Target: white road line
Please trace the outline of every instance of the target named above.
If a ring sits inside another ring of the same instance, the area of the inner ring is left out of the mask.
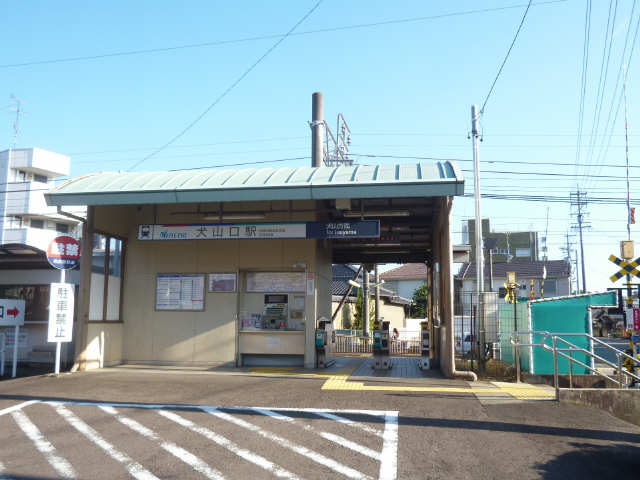
[[[380,459],[380,453],[359,444],[351,441],[341,436],[327,432],[319,431],[310,425],[307,425],[299,423],[293,418],[267,409],[259,408],[254,408],[257,412],[275,419],[288,422],[308,431],[318,435],[328,440],[350,449],[356,452],[379,461]]]
[[[62,417],[87,438],[107,453],[113,459],[125,465],[126,468],[130,475],[139,480],[159,480],[158,478],[124,453],[119,451],[111,444],[103,438],[100,434],[61,404],[56,402],[48,402]]]
[[[29,405],[40,402],[40,400],[29,400],[13,406],[0,410],[0,416],[2,416],[21,409]]]
[[[49,463],[61,477],[75,479],[77,475],[71,464],[64,458],[58,455],[55,448],[44,436],[38,428],[27,416],[24,412],[17,410],[11,413],[11,415],[18,426],[34,444],[37,450],[41,452]]]
[[[165,441],[152,430],[136,421],[121,414],[113,407],[105,406],[99,406],[103,411],[114,416],[121,423],[143,436],[158,443],[160,447],[167,451],[191,467],[197,472],[205,476],[210,479],[219,480],[223,480],[225,475],[214,469],[201,459],[195,455],[172,442]]]
[[[278,477],[292,480],[296,480],[299,478],[294,474],[273,463],[265,458],[239,446],[223,436],[216,433],[206,427],[202,427],[179,415],[165,410],[158,410],[157,413],[164,417],[173,421],[195,432],[200,434],[206,438],[223,447],[242,458],[262,468]]]
[[[311,412],[324,418],[336,421],[355,428],[358,428],[364,431],[378,436],[383,438],[383,433],[379,430],[363,423],[354,421],[334,414],[327,411],[318,410]],[[379,412],[375,415],[380,416],[381,412]],[[349,411],[344,413],[350,413]]]
[[[264,437],[277,443],[283,447],[291,450],[339,473],[353,479],[369,479],[372,478],[358,471],[347,466],[343,465],[336,461],[300,445],[295,444],[284,438],[262,429],[255,425],[214,408],[200,407],[205,411],[219,418],[223,419],[254,432]]]
[[[382,457],[381,461],[379,477],[380,480],[395,480],[397,476],[398,433],[398,411],[387,411],[385,417],[385,429],[383,439]]]

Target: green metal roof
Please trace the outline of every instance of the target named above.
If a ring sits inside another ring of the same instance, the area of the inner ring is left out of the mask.
[[[253,201],[348,198],[425,197],[462,195],[464,191],[464,177],[455,163],[446,162],[386,165],[360,165],[333,167],[291,167],[230,170],[226,169],[161,171],[155,172],[121,172],[95,173],[71,179],[45,195],[48,204],[56,206],[73,205],[108,205]]]

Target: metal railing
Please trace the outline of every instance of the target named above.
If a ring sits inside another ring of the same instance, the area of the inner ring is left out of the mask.
[[[353,335],[336,334],[335,353],[340,354],[365,354],[373,352],[373,338]],[[390,340],[390,355],[395,356],[420,356],[421,352],[421,341],[419,337],[411,338]]]
[[[420,338],[412,338],[410,339],[403,339],[391,340],[390,345],[390,355],[395,356],[421,356],[421,342]]]
[[[623,371],[623,359],[629,359],[635,367],[640,367],[640,361],[591,335],[584,333],[553,333],[546,331],[517,331],[510,334],[510,343],[515,347],[516,381],[520,381],[520,357],[519,353],[520,347],[540,347],[553,354],[554,376],[554,385],[557,401],[559,397],[558,356],[567,359],[569,363],[569,386],[573,388],[573,364],[575,363],[593,373],[611,381],[621,388],[628,388],[628,377],[640,382],[640,376],[630,371]],[[592,350],[594,342],[614,352],[617,357],[617,364],[603,358],[591,351],[574,344],[561,337],[581,337],[589,340]],[[615,379],[592,366],[588,365],[573,357],[574,353],[584,353],[593,360],[596,360],[616,369],[617,374]],[[520,343],[518,338],[522,335],[542,335],[540,343]],[[551,346],[546,343],[547,338],[551,338]],[[559,342],[566,347],[557,346]]]
[[[4,333],[0,332],[0,376],[4,376],[5,364],[6,339],[6,337]]]
[[[335,353],[350,354],[372,353],[372,345],[373,339],[370,337],[336,334]]]

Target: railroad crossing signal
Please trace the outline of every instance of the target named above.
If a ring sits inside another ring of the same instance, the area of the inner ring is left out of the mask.
[[[635,276],[640,278],[640,271],[636,268],[640,266],[640,256],[633,261],[628,261],[620,259],[614,255],[610,255],[609,260],[622,268],[609,278],[613,282],[615,282],[628,274]]]

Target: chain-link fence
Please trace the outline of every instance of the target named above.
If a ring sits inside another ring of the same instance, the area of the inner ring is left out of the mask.
[[[502,338],[500,315],[503,301],[499,299],[497,292],[484,292],[479,294],[475,292],[461,292],[454,307],[454,341],[456,357],[456,368],[466,370],[472,370],[481,375],[494,378],[505,379],[511,376],[510,366],[502,361],[502,349],[506,347]]]

